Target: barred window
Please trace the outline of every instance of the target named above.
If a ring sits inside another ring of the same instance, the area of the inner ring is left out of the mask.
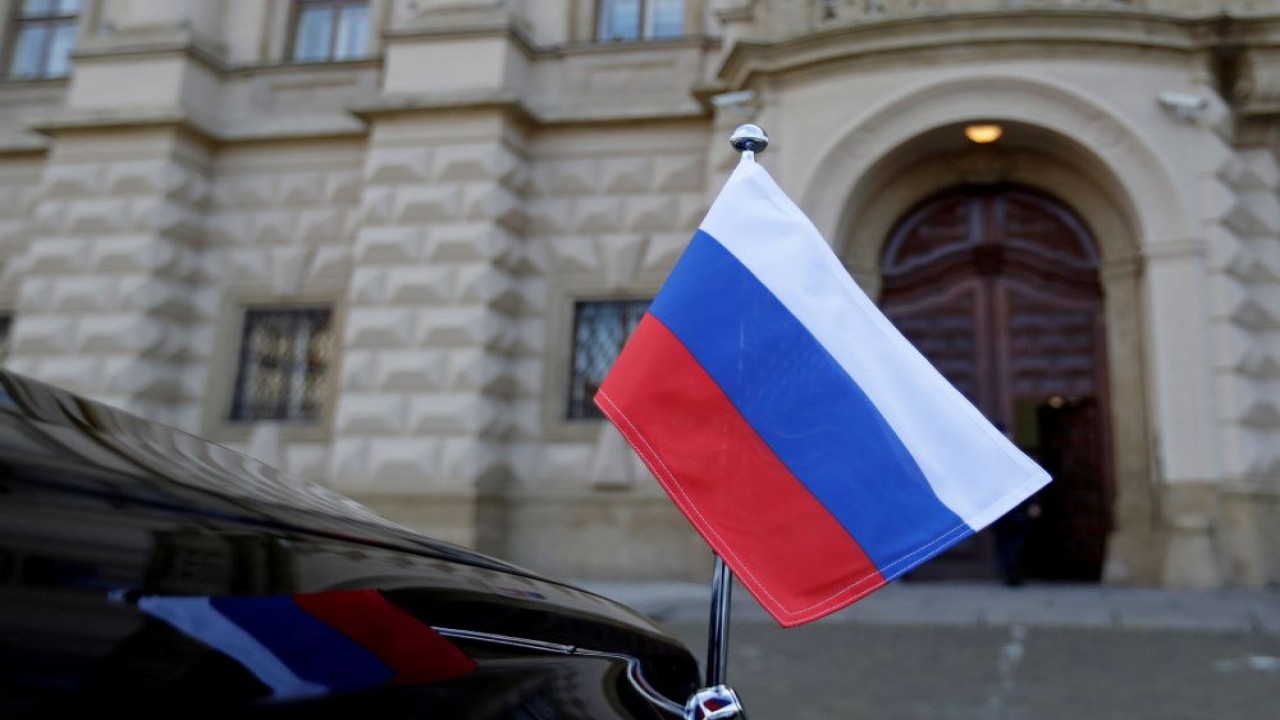
[[[566,418],[573,420],[603,418],[602,414],[592,401],[607,372],[616,359],[626,341],[645,313],[650,300],[627,300],[623,301],[581,301],[576,303],[574,317],[572,370]]]
[[[597,19],[597,39],[604,41],[618,41],[680,37],[684,31],[684,0],[599,0]]]
[[[369,34],[368,2],[364,0],[296,0],[295,6],[292,56],[294,60],[308,62],[323,62],[363,57],[367,54]]]
[[[269,308],[247,309],[245,313],[239,364],[229,419],[234,422],[275,421],[313,422],[320,419],[326,402],[332,343],[332,312],[327,306],[301,308]]]
[[[60,77],[69,74],[71,65],[70,55],[76,44],[76,27],[81,4],[80,0],[17,0],[12,21],[10,39],[11,54],[8,59],[7,76],[15,78],[39,78]]]
[[[0,362],[7,358],[8,348],[12,323],[12,316],[8,314],[0,314]]]

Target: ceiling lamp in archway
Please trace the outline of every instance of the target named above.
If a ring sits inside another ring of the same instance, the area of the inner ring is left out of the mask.
[[[1003,128],[997,124],[973,124],[965,127],[964,134],[971,141],[978,144],[988,144],[997,141],[1003,134]]]

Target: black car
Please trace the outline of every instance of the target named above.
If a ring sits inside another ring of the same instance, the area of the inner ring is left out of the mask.
[[[324,716],[466,718],[679,718],[685,700],[699,685],[697,662],[686,648],[644,617],[610,600],[390,523],[341,495],[288,477],[229,449],[14,374],[0,375],[0,716],[68,716],[74,713],[185,716]]]

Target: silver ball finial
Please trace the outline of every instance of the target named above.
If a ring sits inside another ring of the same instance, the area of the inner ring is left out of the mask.
[[[734,149],[739,152],[746,152],[761,153],[767,148],[769,141],[767,133],[759,126],[752,124],[744,124],[737,127],[731,135],[730,142]]]

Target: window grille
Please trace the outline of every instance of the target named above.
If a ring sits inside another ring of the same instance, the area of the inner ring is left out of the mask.
[[[29,79],[59,77],[69,74],[71,66],[71,55],[76,43],[77,22],[81,4],[80,0],[17,0],[12,21],[10,39],[11,54],[8,59],[7,73],[8,77]]]
[[[369,34],[368,2],[364,0],[297,0],[295,6],[292,56],[294,60],[306,62],[324,62],[364,57],[367,53]]]
[[[573,341],[572,372],[566,417],[571,420],[596,419],[604,417],[593,402],[593,397],[626,341],[647,310],[649,300],[628,300],[624,301],[581,301],[575,304]]]
[[[597,26],[597,38],[603,41],[621,41],[680,37],[684,31],[684,0],[600,0],[598,5]]]
[[[314,422],[320,419],[326,402],[332,346],[332,311],[326,307],[249,309],[245,313],[238,371],[229,419],[234,422],[273,421]]]

